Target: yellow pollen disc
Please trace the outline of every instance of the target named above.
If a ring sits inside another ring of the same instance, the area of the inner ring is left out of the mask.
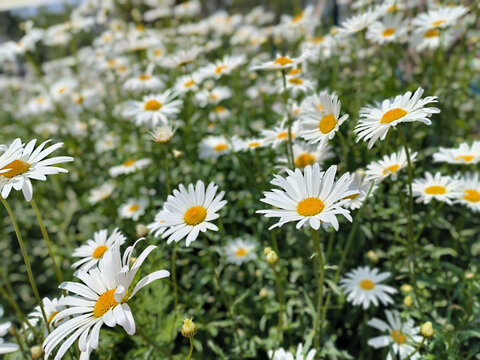
[[[427,31],[424,34],[424,38],[428,38],[437,37],[440,35],[439,31],[436,29],[431,29]]]
[[[228,145],[224,143],[219,143],[221,144],[217,144],[214,148],[213,147],[214,151],[219,152],[224,151],[228,149]]]
[[[225,109],[225,107],[221,106],[217,106],[214,110],[214,112],[218,114],[219,113],[223,112]]]
[[[125,72],[127,69],[127,67],[125,66],[121,66],[117,68],[117,71],[121,72]]]
[[[188,225],[192,225],[193,226],[203,222],[206,217],[207,213],[205,209],[201,206],[193,206],[186,211],[184,216],[184,220]]]
[[[125,162],[122,164],[126,167],[129,167],[134,165],[135,164],[135,160],[129,160]]]
[[[327,114],[329,115],[326,115],[320,120],[319,125],[319,129],[322,133],[326,134],[333,130],[335,127],[337,123],[335,117],[331,114]]]
[[[394,28],[389,28],[387,29],[382,32],[382,36],[386,37],[391,36],[396,33]]]
[[[235,252],[235,255],[238,257],[243,257],[248,254],[248,251],[245,249],[241,248],[239,249]]]
[[[155,57],[156,56],[160,56],[162,54],[162,50],[158,49],[157,48],[154,52]]]
[[[390,6],[387,10],[387,12],[393,12],[397,10],[397,9],[396,5],[394,5]]]
[[[84,97],[80,96],[78,96],[75,100],[75,102],[79,105],[83,104],[84,100]]]
[[[53,318],[59,313],[58,311],[53,313],[48,317],[47,322],[48,325],[52,322]]]
[[[152,77],[146,74],[141,74],[143,75],[139,75],[138,78],[140,80],[150,80],[151,78]]]
[[[107,65],[110,67],[115,67],[113,66],[117,65],[117,60],[113,59],[107,61]]]
[[[140,32],[146,31],[144,30],[146,29],[144,25],[140,24],[136,25],[136,30]]]
[[[114,295],[116,289],[112,289],[107,291],[101,295],[99,297],[94,307],[93,316],[97,318],[101,317],[111,309],[120,304],[115,300]],[[121,301],[122,304],[127,300],[128,294],[126,293],[124,297]]]
[[[295,69],[291,69],[288,74],[289,75],[296,75],[300,73],[301,73],[301,69],[297,68],[293,68]]]
[[[406,335],[405,335],[398,330],[394,330],[391,334],[393,340],[399,344],[403,344],[405,343],[407,339]]]
[[[162,104],[156,100],[152,99],[154,100],[148,100],[144,105],[144,109],[148,111],[155,111],[159,110],[162,106]]]
[[[41,98],[36,98],[35,100],[37,104],[41,104],[40,105],[45,103],[46,101],[45,99],[40,97]]]
[[[131,212],[135,212],[139,210],[140,209],[140,205],[134,204],[136,205],[132,205],[127,209]]]
[[[255,148],[260,146],[262,144],[259,142],[252,142],[248,144],[248,147],[251,148]]]
[[[302,10],[302,12],[293,17],[292,20],[293,23],[296,23],[302,20],[304,16],[304,12]]]
[[[287,57],[283,56],[282,56],[275,60],[273,64],[276,65],[285,66],[293,63],[293,61]]]
[[[355,193],[357,194],[353,194],[346,197],[343,199],[350,199],[352,200],[359,196],[360,193]]]
[[[323,111],[324,109],[323,105],[322,104],[318,104],[317,107],[318,110]]]
[[[313,39],[313,43],[316,44],[322,43],[324,41],[324,37],[317,37]]]
[[[66,88],[59,88],[58,90],[57,88],[57,93],[60,94],[64,92],[65,92]]]
[[[290,81],[288,82],[295,85],[299,85],[303,84],[303,80],[300,78],[291,78],[287,81]]]
[[[459,161],[461,159],[465,161],[466,162],[471,162],[474,158],[474,156],[472,155],[460,155],[455,158],[455,160]]]
[[[385,168],[382,172],[383,175],[388,175],[397,171],[400,167],[398,164],[396,164]]]
[[[94,251],[92,255],[93,258],[98,259],[102,258],[104,254],[108,249],[108,247],[104,245],[99,245]]]
[[[470,202],[480,202],[480,194],[477,190],[473,189],[468,189],[464,191],[465,193],[463,199]]]
[[[361,281],[360,280],[359,286],[364,290],[371,290],[375,288],[375,284],[370,280],[369,279],[365,279]]]
[[[442,19],[440,20],[439,20],[432,22],[432,26],[435,26],[436,27],[441,25],[445,23],[447,21],[443,19]]]
[[[438,195],[445,194],[446,192],[446,188],[442,186],[438,185],[432,185],[434,186],[429,186],[429,187],[425,189],[425,193],[431,195]]]
[[[408,112],[400,108],[395,108],[386,112],[382,117],[380,121],[380,123],[390,123],[404,117],[407,113]]]
[[[190,80],[186,82],[185,81],[184,86],[188,88],[189,87],[193,86],[195,84],[193,80]]]
[[[8,164],[2,168],[0,170],[11,169],[6,172],[2,173],[0,173],[0,176],[3,176],[7,178],[12,178],[18,175],[20,175],[28,171],[30,167],[30,164],[24,161],[20,160],[14,160],[14,161]]]
[[[302,216],[313,216],[318,214],[322,212],[325,206],[323,202],[319,199],[315,197],[311,197],[303,200],[298,203],[297,208],[297,213]]]
[[[220,65],[216,67],[215,72],[217,74],[223,73],[221,72],[227,68],[227,65]]]
[[[288,131],[283,131],[285,132],[281,132],[277,134],[277,139],[288,139]],[[294,134],[292,131],[291,135],[292,139],[294,138]]]
[[[295,166],[298,168],[303,168],[307,166],[307,165],[311,165],[314,164],[315,160],[314,156],[308,153],[301,153],[295,160]]]

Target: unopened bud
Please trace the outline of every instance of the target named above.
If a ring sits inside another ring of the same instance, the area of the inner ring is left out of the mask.
[[[379,257],[377,253],[375,251],[371,250],[370,249],[367,253],[367,256],[369,260],[373,263],[377,263],[379,261]]]
[[[187,338],[193,338],[197,333],[197,327],[191,318],[187,318],[185,319],[181,329],[182,336],[186,337]]]
[[[268,295],[268,290],[266,288],[262,288],[259,293],[259,296],[262,298],[266,298]]]
[[[267,263],[271,266],[275,265],[278,260],[278,257],[275,251],[272,250],[267,254],[266,259]]]
[[[413,300],[411,296],[409,295],[408,295],[404,298],[403,302],[406,307],[411,307],[413,304]]]
[[[400,289],[401,289],[402,292],[406,293],[410,293],[413,289],[411,285],[407,284],[403,284]]]
[[[136,233],[138,238],[147,236],[149,232],[149,228],[142,224],[138,224],[136,227]]]
[[[265,256],[269,254],[272,250],[272,248],[270,247],[265,247],[264,250],[264,254]]]
[[[421,324],[420,331],[421,335],[427,338],[431,337],[435,334],[434,333],[433,327],[431,322],[427,322],[422,325]]]
[[[42,346],[40,345],[36,345],[32,347],[31,346],[30,351],[31,355],[34,360],[39,359],[43,356],[44,352]]]

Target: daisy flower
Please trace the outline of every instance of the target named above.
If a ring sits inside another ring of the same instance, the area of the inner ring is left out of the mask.
[[[379,104],[375,107],[371,106],[360,109],[360,120],[354,131],[358,136],[356,141],[365,140],[369,140],[368,145],[370,149],[378,139],[384,140],[389,129],[403,122],[413,122],[418,121],[428,125],[432,124],[428,118],[433,114],[441,112],[438,108],[432,107],[425,107],[425,105],[432,103],[437,102],[437,96],[430,96],[420,99],[424,91],[422,88],[418,88],[413,95],[410,91],[403,95],[399,95],[392,99],[388,99]]]
[[[47,324],[50,330],[54,329],[52,322],[53,318],[61,311],[65,309],[65,306],[60,303],[65,298],[61,295],[60,299],[54,298],[50,299],[46,297],[42,299],[43,306],[47,320]],[[43,322],[43,315],[39,306],[36,306],[33,312],[28,315],[28,320],[32,326],[36,326],[39,321]],[[58,325],[63,321],[59,321],[56,325]],[[45,336],[47,332],[45,329]]]
[[[4,354],[11,353],[17,351],[19,348],[18,344],[6,342],[3,338],[8,333],[10,328],[12,327],[12,323],[10,322],[5,322],[7,323],[0,324],[0,354]]]
[[[154,141],[161,144],[169,142],[175,133],[177,129],[176,127],[174,128],[170,125],[166,125],[164,126],[159,126],[149,133]]]
[[[231,152],[231,147],[227,139],[222,136],[211,136],[203,138],[199,145],[199,159],[216,159],[220,156]]]
[[[187,189],[183,184],[180,184],[179,189],[173,191],[173,195],[169,195],[163,207],[164,209],[161,215],[164,221],[158,226],[168,228],[162,235],[162,238],[168,238],[167,243],[177,242],[186,237],[186,242],[187,248],[198,236],[200,231],[205,233],[207,230],[218,231],[218,227],[211,222],[219,217],[218,211],[228,202],[223,200],[224,192],[217,193],[218,186],[211,182],[206,189],[203,182],[199,180],[196,185],[190,184]]]
[[[287,142],[289,137],[288,126],[287,128],[285,119],[280,125],[272,129],[266,129],[261,132],[261,134],[264,138],[266,144],[271,145],[274,149],[281,144]],[[292,126],[291,133],[292,141],[299,133],[299,127],[298,122],[294,122]]]
[[[294,163],[296,168],[302,169],[309,165],[316,163],[322,164],[326,160],[330,159],[334,156],[329,145],[327,144],[323,146],[311,145],[297,144],[293,144],[292,148],[293,152]],[[284,157],[277,160],[285,165],[288,164],[288,159]]]
[[[349,189],[353,179],[348,172],[336,181],[334,180],[337,168],[334,164],[325,172],[320,171],[319,163],[305,167],[303,173],[298,168],[294,171],[286,170],[288,175],[285,179],[277,174],[270,184],[283,188],[264,193],[265,197],[261,201],[275,207],[275,209],[263,210],[258,210],[257,213],[265,214],[266,217],[279,217],[279,221],[269,228],[279,227],[288,222],[296,222],[297,229],[307,224],[317,231],[322,223],[326,226],[332,225],[337,231],[339,227],[336,215],[342,215],[352,222],[349,210],[343,208],[346,202],[345,198],[359,192]]]
[[[169,119],[175,118],[180,111],[180,108],[183,100],[175,99],[177,95],[171,90],[168,90],[160,94],[152,94],[144,96],[141,101],[130,101],[123,112],[123,116],[129,118],[134,118],[137,126],[147,125],[153,128],[160,124],[167,125]]]
[[[310,51],[305,51],[297,58],[292,58],[287,55],[283,55],[279,54],[276,55],[276,59],[257,66],[251,67],[250,70],[280,70],[289,69],[295,67],[300,63],[311,55]]]
[[[408,165],[406,153],[403,147],[399,152],[389,155],[385,155],[382,160],[378,161],[379,162],[374,161],[369,164],[366,171],[367,180],[371,181],[375,181],[378,183],[382,181],[388,177],[391,177],[393,181],[397,180],[398,171],[404,168]],[[410,160],[412,164],[414,162],[418,153],[416,152],[414,153],[410,152]]]
[[[224,249],[226,256],[226,262],[238,265],[240,265],[245,262],[257,259],[257,255],[254,250],[257,246],[256,242],[250,240],[246,240],[238,238],[231,241],[226,245]]]
[[[195,94],[195,101],[200,105],[198,106],[204,107],[208,105],[217,105],[222,101],[231,98],[232,92],[228,87],[224,86],[217,86],[210,90],[204,90],[200,91]]]
[[[454,25],[459,21],[457,20],[468,12],[468,8],[461,6],[447,6],[443,7],[439,7],[434,9],[430,9],[428,12],[419,14],[413,20],[411,24],[417,28],[425,30],[432,29],[445,28]]]
[[[98,187],[93,189],[90,191],[90,195],[88,199],[89,205],[93,205],[110,197],[113,192],[115,188],[115,186],[111,183],[105,183]]]
[[[324,146],[328,140],[332,139],[339,130],[340,125],[348,118],[347,114],[340,117],[341,103],[336,94],[330,95],[326,93],[321,93],[319,96],[320,103],[315,106],[310,106],[308,110],[300,115],[300,136],[311,143],[320,143],[320,146]]]
[[[149,165],[152,161],[149,159],[141,159],[137,160],[133,159],[132,159],[125,161],[123,164],[113,167],[109,169],[110,176],[115,177],[116,177],[123,174],[128,174],[133,173],[140,169],[142,169]]]
[[[450,46],[455,40],[459,32],[451,29],[446,29],[441,33],[437,28],[433,28],[428,30],[422,29],[415,31],[410,40],[411,43],[417,52],[420,52],[426,49],[430,50],[434,50],[438,48],[442,45],[443,48],[449,48]]]
[[[302,79],[301,77],[297,76],[287,76],[286,79],[286,89],[291,93],[293,97],[295,97],[302,93],[305,93],[310,91],[314,89],[314,84],[310,81],[306,79]]]
[[[360,208],[367,197],[372,195],[378,187],[376,183],[371,181],[366,178],[365,174],[361,171],[357,170],[353,175],[354,180],[351,185],[351,190],[357,191],[357,193],[349,196],[345,198],[348,202],[348,207],[352,210]],[[368,194],[370,190],[370,195]]]
[[[147,91],[157,91],[161,89],[164,85],[160,78],[156,76],[152,75],[148,73],[138,75],[130,78],[126,80],[123,86],[124,90],[136,93]]]
[[[227,55],[221,60],[219,60],[214,63],[208,65],[198,70],[200,77],[205,78],[212,78],[219,79],[221,76],[230,74],[234,70],[245,63],[246,59],[244,55],[237,55],[235,56],[231,55]]]
[[[74,257],[79,257],[82,259],[72,264],[72,268],[78,268],[83,271],[87,271],[96,266],[108,250],[113,248],[113,246],[117,243],[122,246],[127,238],[116,228],[108,237],[108,230],[104,229],[94,233],[93,239],[87,240],[86,244],[75,249],[72,255]]]
[[[131,220],[137,221],[141,215],[142,216],[145,212],[145,209],[148,204],[148,202],[144,199],[136,200],[134,199],[130,199],[127,203],[122,205],[119,209],[119,214],[121,218],[128,219],[133,219]]]
[[[177,78],[174,86],[174,90],[179,94],[184,94],[191,91],[193,92],[198,90],[198,85],[203,79],[200,78],[197,74],[198,73],[193,73],[190,75],[185,75],[178,78]]]
[[[417,179],[413,181],[412,186],[413,196],[417,198],[416,202],[421,202],[425,204],[429,203],[433,199],[445,202],[450,205],[452,204],[452,200],[454,200],[462,195],[459,186],[459,181],[447,176],[443,176],[438,172],[434,175],[426,171],[424,179]]]
[[[46,175],[51,175],[61,173],[67,173],[68,171],[60,167],[52,166],[60,163],[73,161],[73,157],[62,156],[45,159],[49,154],[62,147],[64,143],[58,143],[44,149],[45,145],[50,142],[50,140],[43,142],[35,150],[36,138],[24,146],[21,152],[17,154],[14,160],[5,165],[0,168],[0,181],[1,195],[5,200],[13,189],[18,191],[22,190],[26,201],[32,201],[33,189],[31,179],[46,181]],[[14,149],[8,149],[2,156],[2,158],[16,149],[18,146],[19,138],[10,146]]]
[[[291,353],[288,351],[286,351],[282,348],[277,349],[272,360],[313,360],[315,357],[317,351],[315,349],[311,349],[306,355],[305,352],[307,352],[303,350],[303,344],[300,343],[297,348],[296,354],[295,355]],[[268,355],[269,359],[271,359],[273,354],[273,350],[269,350],[271,351],[268,351]]]
[[[480,141],[474,141],[470,147],[467,143],[460,144],[458,148],[440,148],[438,152],[433,154],[434,162],[445,162],[451,164],[476,164],[480,162]]]
[[[153,234],[154,237],[157,238],[165,232],[166,228],[161,225],[165,222],[163,218],[163,214],[161,210],[160,212],[156,214],[155,219],[153,223],[148,224],[147,228],[149,229],[149,233]]]
[[[364,12],[353,16],[345,20],[340,24],[340,28],[338,30],[338,36],[343,37],[353,34],[357,33],[365,29],[371,24],[378,19],[381,14],[378,10],[371,8]]]
[[[394,302],[389,294],[394,294],[398,291],[394,288],[381,283],[390,276],[389,272],[380,273],[377,268],[370,269],[370,268],[366,266],[364,267],[359,267],[349,272],[340,282],[340,286],[348,295],[347,300],[355,306],[363,305],[363,309],[367,309],[372,304],[377,307],[380,301],[384,306]]]
[[[478,213],[480,212],[480,182],[477,173],[467,173],[464,177],[460,179],[459,191],[463,191],[462,192],[457,202],[467,206],[471,210]]]
[[[368,325],[382,332],[387,334],[369,339],[368,344],[376,349],[386,347],[390,347],[393,351],[400,359],[404,359],[415,350],[417,343],[421,341],[422,337],[418,335],[419,327],[415,326],[413,320],[409,319],[403,323],[397,311],[392,312],[387,310],[385,312],[388,323],[375,317],[368,322]],[[411,358],[413,360],[418,359],[421,357],[419,353],[415,353]],[[392,356],[389,354],[386,360],[391,360]]]
[[[369,26],[366,34],[366,38],[373,42],[381,45],[392,42],[398,41],[405,37],[408,31],[407,25],[407,21],[403,19],[403,14],[399,13],[394,15],[390,14],[384,17],[383,21],[376,21]]]
[[[209,119],[212,121],[221,120],[221,121],[225,120],[231,116],[231,112],[226,108],[223,106],[216,106],[213,110],[213,111],[209,113]]]

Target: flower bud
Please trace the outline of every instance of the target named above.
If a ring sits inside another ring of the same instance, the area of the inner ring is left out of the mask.
[[[198,330],[196,325],[191,318],[185,318],[184,321],[183,325],[181,329],[182,336],[186,337],[187,338],[192,338],[197,334],[197,330]]]
[[[138,224],[136,227],[136,234],[138,238],[144,237],[148,235],[149,231],[148,227],[142,224]]]
[[[367,256],[370,262],[371,261],[373,263],[377,263],[379,261],[379,257],[377,253],[373,250],[369,250],[367,253]]]
[[[400,289],[401,289],[402,292],[406,293],[410,293],[413,289],[411,285],[407,284],[403,284]]]
[[[435,334],[434,333],[433,327],[431,322],[425,322],[427,323],[422,324],[420,328],[420,331],[421,335],[427,338],[431,337]]]
[[[408,295],[404,298],[403,302],[406,307],[411,307],[413,304],[413,300],[411,296],[409,295]]]
[[[266,259],[267,263],[271,266],[274,266],[278,260],[278,257],[276,253],[272,250],[267,254]]]
[[[42,346],[40,345],[36,345],[32,347],[31,346],[30,351],[31,355],[34,360],[39,359],[43,356],[44,352]]]
[[[264,288],[262,288],[259,293],[259,296],[262,298],[266,298],[268,295],[268,289]]]
[[[270,247],[265,247],[264,250],[264,255],[267,256],[272,250],[272,248]]]

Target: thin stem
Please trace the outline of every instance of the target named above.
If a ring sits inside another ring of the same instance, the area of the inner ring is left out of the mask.
[[[21,340],[18,334],[17,328],[15,327],[13,327],[13,333],[17,342],[18,346],[19,344],[20,354],[21,352],[22,359],[26,359],[25,352],[24,344]]]
[[[63,282],[63,278],[60,270],[56,262],[52,249],[49,237],[41,217],[41,215],[37,205],[33,197],[30,203],[34,211],[44,239],[47,246],[48,251],[54,267],[58,281],[61,283]]]
[[[17,223],[13,212],[9,205],[4,198],[0,196],[0,198],[9,215],[16,234],[27,271],[27,275],[35,297],[39,306],[46,325],[47,331],[50,332],[48,325],[47,317],[44,309],[42,300],[41,299],[36,285],[34,279],[30,264],[24,243],[20,233],[19,228]]]
[[[170,341],[173,342],[173,337],[177,311],[178,301],[178,288],[176,274],[176,260],[177,248],[177,244],[175,241],[172,257],[172,261],[171,265],[172,269],[171,273],[172,275],[172,281],[174,293],[174,299],[173,316],[171,332],[170,337]]]
[[[279,304],[280,306],[278,316],[278,340],[279,344],[282,344],[283,334],[282,328],[283,326],[283,314],[285,306],[285,300],[279,274],[275,267],[273,267],[274,274],[275,278],[275,282]]]
[[[169,152],[168,143],[165,143],[165,159],[164,163],[166,180],[166,185],[167,195],[171,194],[170,193],[170,189],[169,170]]]
[[[187,360],[190,360],[193,352],[193,337],[188,338],[190,339],[190,348]]]
[[[290,170],[295,168],[294,156],[293,154],[292,135],[292,121],[289,110],[288,109],[288,93],[286,85],[286,75],[285,70],[282,70],[283,90],[282,99],[284,107],[284,110],[288,120],[288,140],[287,144],[288,152],[290,153],[288,158],[287,158],[289,165]]]
[[[423,345],[426,339],[427,338],[423,337],[422,340],[412,353],[411,353],[406,357],[402,360],[407,360],[411,358],[412,356],[418,352]]]
[[[138,327],[136,329],[136,333],[149,344],[153,346],[153,347],[161,352],[165,355],[166,353],[166,351],[162,348],[149,337]]]
[[[315,317],[314,332],[314,346],[317,350],[323,336],[323,323],[321,314],[322,314],[323,293],[324,281],[325,267],[323,255],[321,248],[319,234],[318,230],[311,228],[311,234],[314,247],[315,257],[317,266],[317,270],[319,274],[317,281],[318,292],[317,293],[317,309]]]

